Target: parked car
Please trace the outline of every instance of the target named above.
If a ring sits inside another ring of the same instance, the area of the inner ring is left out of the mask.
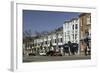
[[[54,53],[54,51],[49,51],[45,54],[48,56],[54,56],[55,51]]]
[[[59,52],[55,52],[54,55],[55,56],[61,56],[63,55]]]
[[[62,56],[62,54],[60,52],[50,51],[45,54],[48,56]]]
[[[30,53],[27,55],[32,56],[36,56],[36,54],[34,53]]]
[[[46,53],[44,52],[40,52],[39,55],[42,56],[46,56]]]

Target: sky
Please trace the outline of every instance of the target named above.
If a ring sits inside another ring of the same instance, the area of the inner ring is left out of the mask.
[[[63,26],[64,21],[67,20],[68,20],[74,17],[78,17],[80,13],[76,12],[60,12],[56,11],[58,12],[52,11],[43,11],[29,10],[23,10],[23,32],[28,31],[30,30],[33,35],[35,32],[50,31],[51,31],[59,27]]]

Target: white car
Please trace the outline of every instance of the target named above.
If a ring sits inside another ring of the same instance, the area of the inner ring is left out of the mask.
[[[47,54],[43,52],[38,53],[42,56],[45,56]]]

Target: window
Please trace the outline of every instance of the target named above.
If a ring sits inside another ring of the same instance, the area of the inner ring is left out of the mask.
[[[75,39],[77,39],[77,34],[75,34]]]
[[[62,42],[62,38],[59,38],[59,42],[61,43]]]
[[[78,29],[78,24],[75,24],[75,29]]]
[[[91,24],[91,16],[87,16],[87,25]]]
[[[55,40],[55,44],[57,42],[56,38]]]
[[[45,44],[47,44],[47,41],[45,41]]]
[[[62,39],[61,37],[61,41],[62,43]]]
[[[72,27],[73,29],[74,31],[74,23]]]
[[[73,35],[73,40],[74,38],[74,33]]]

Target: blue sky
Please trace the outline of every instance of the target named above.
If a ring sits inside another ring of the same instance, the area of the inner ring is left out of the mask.
[[[48,11],[43,11],[29,10],[23,10],[23,32],[26,31],[32,30],[31,31],[33,35],[35,31],[36,32],[37,30],[37,32],[48,31],[54,30],[56,28],[63,26],[64,21],[67,20],[68,20],[74,17],[76,17],[81,13],[75,12],[62,12]]]

